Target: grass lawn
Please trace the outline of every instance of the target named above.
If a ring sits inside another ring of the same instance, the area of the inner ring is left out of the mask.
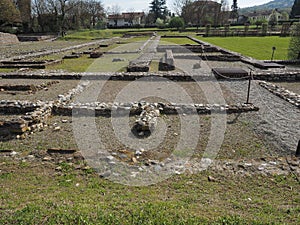
[[[71,31],[67,32],[67,35],[63,38],[61,39],[68,40],[93,40],[107,38],[111,38],[120,35],[115,34],[110,30],[81,30],[79,31]]]
[[[276,48],[274,59],[283,60],[287,59],[287,55],[290,37],[283,38],[281,37],[271,37],[226,37],[228,38],[220,37],[207,37],[209,38],[197,37],[197,38],[215,45],[240,53],[246,56],[249,56],[256,59],[263,60],[270,60],[272,53],[272,47],[275,46]]]
[[[117,184],[100,178],[90,170],[83,171],[77,170],[65,163],[61,163],[62,172],[55,171],[55,167],[46,163],[42,168],[30,163],[22,162],[16,164],[8,161],[2,162],[0,180],[0,224],[145,224],[281,224],[285,223],[292,224],[299,224],[300,203],[299,190],[299,183],[291,176],[275,176],[267,177],[258,175],[249,177],[240,175],[233,176],[229,179],[224,175],[206,171],[196,175],[185,175],[175,176],[155,185],[144,187],[130,187]],[[208,181],[207,176],[212,176],[218,181],[212,182]]]
[[[194,45],[198,45],[197,43],[187,38],[183,38],[185,37],[181,38],[161,38],[160,41],[160,45],[176,44],[181,45],[189,44]]]

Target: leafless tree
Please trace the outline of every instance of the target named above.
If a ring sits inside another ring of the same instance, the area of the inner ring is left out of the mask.
[[[113,5],[112,6],[107,8],[107,10],[108,14],[117,15],[121,14],[121,7],[117,4]]]
[[[183,8],[187,6],[188,5],[194,1],[192,0],[174,0],[173,3],[172,8],[176,15],[178,16],[182,16]]]

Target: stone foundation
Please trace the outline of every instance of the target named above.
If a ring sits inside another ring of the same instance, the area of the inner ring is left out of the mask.
[[[20,42],[19,41],[16,35],[7,33],[0,32],[0,45],[12,44],[16,44]]]
[[[299,108],[300,108],[300,95],[299,95],[288,90],[284,88],[277,85],[266,82],[262,81],[264,82],[260,82],[259,85],[263,87],[272,93],[285,100]]]

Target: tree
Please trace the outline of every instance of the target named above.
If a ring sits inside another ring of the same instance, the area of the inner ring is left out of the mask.
[[[179,31],[179,28],[183,28],[184,26],[184,20],[182,18],[178,17],[175,17],[171,18],[171,19],[169,23],[169,27],[173,28],[177,28]]]
[[[176,15],[178,16],[182,16],[183,10],[184,8],[192,2],[192,0],[174,0],[173,3],[172,8]]]
[[[285,11],[283,12],[282,13],[282,20],[285,21],[289,20],[289,14]]]
[[[269,26],[270,24],[272,28],[278,24],[278,22],[277,11],[275,10],[273,10],[272,14],[270,15],[269,22]]]
[[[300,23],[296,23],[292,26],[291,33],[291,37],[289,45],[288,54],[288,59],[292,60],[296,59],[300,59]]]
[[[0,27],[2,26],[15,24],[21,22],[20,12],[17,9],[14,3],[10,0],[0,0]]]
[[[107,12],[110,14],[115,15],[120,15],[121,13],[121,7],[117,4],[113,5],[112,6],[107,8]]]
[[[199,1],[191,2],[182,8],[182,17],[187,25],[188,24],[196,25],[198,30],[199,26],[205,25],[209,23],[214,25],[218,25],[221,12],[221,6],[219,3],[207,0],[201,0],[203,1]]]
[[[33,15],[35,23],[39,24],[34,26],[34,30],[38,32],[59,32],[63,35],[67,29],[72,29],[89,28],[94,27],[101,21],[104,16],[104,10],[101,1],[95,0],[32,0]]]
[[[237,0],[233,0],[233,3],[231,7],[232,11],[231,12],[231,17],[232,19],[236,19],[237,21],[239,14],[238,13],[238,9]]]
[[[290,16],[291,19],[299,18],[300,16],[300,0],[295,0],[293,5],[292,8]]]
[[[154,21],[159,18],[164,20],[168,13],[168,11],[166,5],[166,0],[153,0],[150,4],[150,11],[148,12],[153,13],[154,17]]]
[[[95,27],[96,23],[98,22],[100,18],[104,17],[104,9],[101,2],[94,0],[87,0],[87,13],[90,19],[90,25],[91,23],[92,27]]]
[[[23,26],[23,31],[28,32],[30,31],[31,23],[31,0],[16,0],[16,4],[18,9],[20,12],[20,14]]]
[[[230,11],[230,9],[229,4],[227,0],[221,0],[220,5],[221,3],[221,9],[220,16],[219,21],[220,19],[220,24],[223,25],[227,23],[228,23],[228,22],[230,15],[228,12]]]
[[[165,26],[164,21],[162,19],[158,18],[157,18],[155,22],[156,26],[159,28],[164,28]]]

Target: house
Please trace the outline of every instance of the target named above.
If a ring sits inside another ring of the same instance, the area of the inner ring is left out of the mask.
[[[248,17],[249,21],[268,21],[270,16],[272,12],[268,11],[263,11],[259,12],[253,11],[255,12],[248,13],[246,16]]]
[[[277,21],[283,20],[285,19],[283,15],[279,10],[275,9],[274,11],[270,10],[256,12],[256,11],[246,14],[246,17],[247,15],[249,21],[254,21],[252,22],[259,21],[264,21],[268,22],[272,14],[274,13],[276,17]]]
[[[130,27],[140,25],[143,23],[145,16],[144,12],[129,12],[127,13],[118,14],[110,15],[108,17],[108,21],[107,26],[111,28],[114,27]]]

